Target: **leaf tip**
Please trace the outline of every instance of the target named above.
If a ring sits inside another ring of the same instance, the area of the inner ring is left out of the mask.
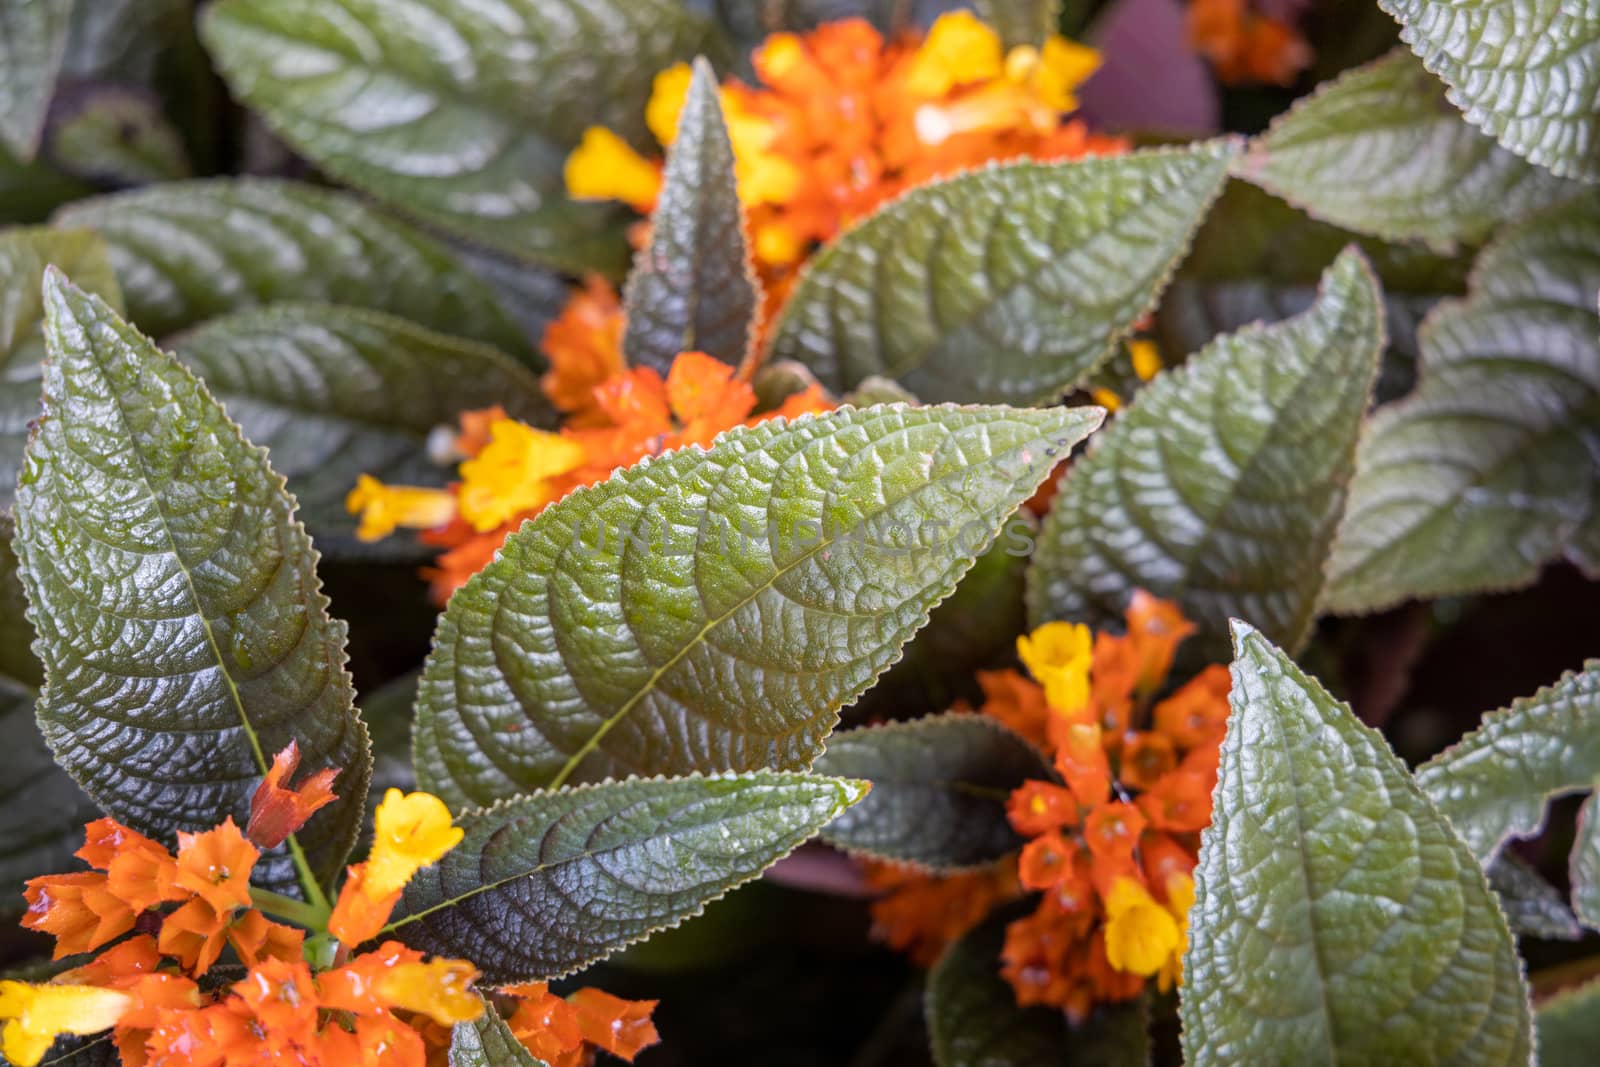
[[[872,783],[866,779],[847,778],[839,777],[832,780],[838,789],[842,799],[838,807],[836,814],[858,803],[866,797],[872,790]]]

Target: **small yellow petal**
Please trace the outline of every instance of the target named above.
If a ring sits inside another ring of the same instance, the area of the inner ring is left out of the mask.
[[[679,121],[692,80],[692,69],[688,63],[680,63],[659,72],[653,80],[651,96],[646,107],[646,121],[649,128],[661,145],[670,146],[676,139]]]
[[[1108,389],[1097,387],[1090,391],[1091,398],[1094,402],[1107,410],[1107,412],[1114,413],[1119,410],[1122,405],[1121,398],[1114,392]]]
[[[390,1006],[428,1016],[443,1027],[474,1020],[482,1016],[485,1006],[482,997],[472,991],[472,983],[479,973],[471,963],[461,960],[435,958],[425,963],[406,963],[397,965],[382,977],[377,986],[378,995]]]
[[[915,95],[939,98],[955,87],[1000,77],[1004,69],[1004,52],[1002,43],[997,33],[968,11],[957,11],[942,16],[935,22],[913,59],[906,83],[907,89]]]
[[[1156,903],[1137,881],[1126,877],[1117,879],[1105,901],[1107,917],[1105,932],[1107,959],[1115,970],[1147,976],[1156,975],[1168,962],[1180,945],[1181,937],[1178,925],[1169,912]]]
[[[532,428],[513,419],[499,419],[490,425],[490,442],[472,459],[460,465],[461,486],[458,491],[460,514],[479,532],[489,532],[523,512],[536,511],[554,500],[558,492],[549,480],[577,469],[587,457],[583,447],[571,439]]]
[[[7,1021],[0,1039],[0,1050],[15,1067],[32,1067],[40,1061],[60,1034],[85,1036],[101,1032],[114,1026],[133,1001],[128,995],[117,991],[88,986],[62,985],[34,985],[13,981],[0,982],[0,1017]]]
[[[757,260],[770,266],[785,266],[796,262],[804,255],[805,241],[785,224],[773,223],[758,227],[755,234],[754,251]]]
[[[403,793],[391,787],[375,813],[373,846],[367,863],[363,889],[369,898],[380,899],[403,887],[418,870],[437,861],[462,839],[464,831],[452,825],[450,813],[441,799],[424,792]]]
[[[1127,343],[1134,371],[1141,381],[1150,381],[1164,366],[1158,347],[1154,342],[1147,340],[1137,340]]]
[[[1074,92],[1101,66],[1101,56],[1096,50],[1078,44],[1060,36],[1053,36],[1046,41],[1031,80],[1034,89],[1045,104],[1062,113],[1076,110],[1078,103]]]
[[[446,524],[455,516],[456,500],[447,490],[406,486],[389,486],[368,475],[362,475],[346,499],[347,510],[361,517],[357,533],[359,540],[370,542],[379,540],[393,533],[396,528],[430,529]]]
[[[579,145],[567,158],[564,170],[565,184],[570,197],[581,200],[619,200],[642,212],[650,211],[660,190],[661,178],[659,168],[641,156],[621,138],[610,130],[596,126],[586,130]]]

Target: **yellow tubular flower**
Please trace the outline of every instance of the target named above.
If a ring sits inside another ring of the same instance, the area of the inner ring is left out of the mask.
[[[35,985],[14,981],[0,981],[0,1019],[6,1020],[0,1042],[5,1058],[16,1067],[33,1067],[40,1062],[59,1035],[68,1034],[83,1036],[95,1034],[113,1027],[132,1003],[131,997],[121,992],[87,986],[63,985]]]
[[[1074,92],[1101,66],[1101,58],[1096,50],[1078,44],[1060,36],[1052,36],[1045,43],[1035,62],[1027,72],[1027,83],[1046,105],[1059,112],[1069,112],[1077,109],[1079,103]]]
[[[393,533],[396,528],[429,529],[446,524],[455,516],[456,499],[446,490],[405,486],[389,486],[368,475],[362,475],[346,499],[346,510],[361,517],[357,533],[359,539],[368,542],[377,541]]]
[[[1097,387],[1090,390],[1090,396],[1094,403],[1103,407],[1110,413],[1114,413],[1119,410],[1122,405],[1121,398],[1114,392],[1105,388]]]
[[[1058,712],[1073,713],[1088,704],[1090,693],[1089,671],[1092,661],[1093,635],[1086,625],[1052,621],[1040,627],[1030,635],[1019,637],[1017,641],[1018,654],[1034,678],[1044,686],[1047,703]]]
[[[1168,878],[1167,893],[1167,908],[1176,921],[1179,933],[1177,945],[1172,954],[1157,974],[1158,988],[1164,993],[1182,982],[1183,957],[1188,947],[1189,912],[1194,902],[1194,884],[1191,876],[1184,874],[1173,874]]]
[[[461,464],[458,497],[461,516],[479,533],[491,531],[523,512],[537,510],[555,499],[559,491],[550,480],[581,467],[586,455],[581,445],[560,435],[536,430],[513,419],[499,419],[490,425],[490,441],[476,457]]]
[[[1123,877],[1116,880],[1105,902],[1107,917],[1105,936],[1107,960],[1115,970],[1147,976],[1153,976],[1164,967],[1179,948],[1181,939],[1178,923],[1167,909],[1158,904],[1138,882],[1131,878]]]
[[[1150,381],[1163,367],[1163,362],[1158,348],[1154,342],[1147,340],[1128,341],[1128,347],[1134,371],[1141,381]]]
[[[641,156],[619,136],[606,128],[595,126],[586,130],[579,145],[567,158],[564,170],[565,186],[570,197],[581,200],[619,200],[641,212],[648,212],[654,205],[661,186],[661,175],[658,167]]]
[[[692,80],[692,69],[688,63],[679,63],[658,73],[653,80],[651,96],[647,104],[645,114],[648,127],[661,145],[667,148],[675,142],[680,118]]]
[[[390,788],[376,811],[374,821],[374,842],[366,864],[363,893],[370,898],[380,899],[404,887],[417,871],[436,862],[462,839],[464,831],[453,826],[448,808],[439,798],[424,792],[404,794],[398,789]]]
[[[930,98],[942,97],[955,87],[993,79],[1001,75],[1004,69],[1004,54],[1002,42],[996,33],[969,11],[955,11],[937,19],[914,57],[906,82],[907,89],[914,94]]]
[[[443,1027],[471,1021],[481,1016],[485,1007],[484,1000],[470,988],[478,975],[477,969],[467,961],[437,958],[424,963],[405,963],[394,966],[379,981],[376,988],[378,995],[390,1006],[428,1016]]]

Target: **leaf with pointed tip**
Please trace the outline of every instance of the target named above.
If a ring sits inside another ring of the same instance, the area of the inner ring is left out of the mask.
[[[1586,523],[1600,522],[1600,322],[1595,301],[1600,288],[1600,199],[1592,198],[1552,210],[1501,236],[1480,255],[1467,300],[1442,305],[1425,321],[1419,335],[1422,359],[1418,388],[1406,399],[1377,412],[1363,436],[1349,499],[1330,564],[1328,607],[1343,614],[1376,610],[1407,599],[1509,588],[1530,583],[1545,563],[1573,550]]]
[[[1540,1006],[1536,1019],[1537,1027],[1538,1067],[1593,1067],[1596,1046],[1600,1043],[1600,980],[1591,980],[1587,984],[1563,991],[1551,997]]]
[[[111,261],[125,292],[130,318],[143,329],[160,337],[226,312],[275,301],[331,301],[395,314],[436,330],[487,342],[529,360],[527,341],[491,292],[442,243],[346,194],[278,179],[244,178],[171,183],[75,202],[56,214],[57,225],[95,229],[109,244]]]
[[[1230,140],[1052,165],[1020,164],[987,169],[916,188],[841,235],[814,257],[773,331],[768,358],[799,360],[835,393],[849,390],[873,375],[889,376],[926,401],[1049,402],[1085,379],[1152,306],[1223,184],[1237,145]]]
[[[423,952],[472,960],[492,985],[558,978],[700,913],[706,904],[760,874],[866,793],[865,783],[799,774],[762,772],[749,775],[629,780],[542,793],[466,814],[456,820],[466,837],[437,864],[419,873],[406,889],[395,919],[384,932]]]
[[[1053,780],[1053,773],[1041,754],[1030,743],[990,718],[969,714],[948,714],[836,733],[813,767],[819,773],[871,781],[872,793],[860,804],[834,821],[822,834],[826,842],[850,851],[940,870],[965,868],[990,863],[1021,847],[1022,842],[1007,820],[1006,805],[1011,793],[1029,779]]]
[[[1582,926],[1558,888],[1551,884],[1533,867],[1509,850],[1503,850],[1487,865],[1486,872],[1490,886],[1495,892],[1512,933],[1549,940],[1575,941],[1583,936]]]
[[[37,151],[46,115],[66,47],[74,0],[0,0],[0,146],[27,163]]]
[[[1380,292],[1365,259],[1352,248],[1326,271],[1318,301],[1304,315],[1276,325],[1250,327],[1225,337],[1147,385],[1091,450],[1070,468],[1046,518],[1028,575],[1028,612],[1034,625],[1059,617],[1104,622],[1120,616],[1135,588],[1176,599],[1218,646],[1230,616],[1245,617],[1288,646],[1303,643],[1314,620],[1330,543],[1345,501],[1345,489],[1384,338]]]
[[[448,1055],[448,1067],[545,1067],[544,1062],[536,1059],[513,1033],[506,1022],[491,1005],[486,1005],[484,1014],[477,1021],[457,1024],[454,1028]]]
[[[631,365],[652,367],[665,375],[679,352],[698,350],[737,367],[745,361],[760,305],[760,291],[751,267],[734,168],[734,155],[711,66],[698,59],[674,142],[668,154],[659,201],[651,216],[651,242],[638,256],[627,284],[624,304],[626,325],[622,348]]]
[[[1499,140],[1506,148],[1562,176],[1591,181],[1600,180],[1600,112],[1594,104],[1600,97],[1600,21],[1590,3],[1565,0],[1379,0],[1379,5],[1402,24],[1401,38],[1449,88],[1449,98],[1471,122]]]
[[[1584,191],[1582,186],[1560,179],[1503,148],[1469,124],[1444,102],[1445,88],[1406,50],[1400,49],[1364,67],[1345,73],[1277,118],[1236,167],[1236,173],[1330,223],[1389,240],[1421,240],[1446,250],[1456,245],[1480,242],[1502,223],[1520,218]]]
[[[203,380],[249,439],[269,449],[274,465],[298,500],[302,517],[323,550],[333,556],[415,555],[415,543],[403,537],[365,545],[355,539],[356,522],[345,507],[345,497],[363,472],[390,483],[444,485],[447,471],[427,459],[427,437],[436,426],[454,424],[461,412],[501,404],[512,416],[548,426],[555,422],[531,371],[488,346],[441,335],[380,312],[323,304],[282,304],[225,315],[175,339],[178,357]]]
[[[1100,409],[914,408],[853,409],[729,430],[707,451],[688,447],[638,465],[550,507],[506,541],[498,558],[452,597],[437,630],[419,695],[414,762],[420,783],[455,807],[477,805],[566,782],[621,775],[808,768],[844,705],[870,686],[992,540],[1007,516],[1033,492],[1056,459],[1099,424]]]
[[[339,767],[338,801],[315,815],[298,837],[318,878],[329,879],[343,863],[360,821],[371,764],[366,732],[353,708],[341,624],[330,620],[315,571],[315,553],[263,451],[245,441],[217,403],[186,370],[119,319],[102,301],[77,289],[52,270],[45,282],[47,359],[44,412],[30,441],[16,500],[17,550],[46,676],[37,716],[55,757],[105,810],[139,831],[171,841],[175,831],[209,829],[225,814],[242,824],[270,755],[296,739],[308,768]],[[286,853],[265,855],[257,871],[275,888],[295,884]]]
[[[588,125],[605,126],[642,143],[644,107],[656,72],[716,46],[711,25],[670,0],[505,0],[492,6],[435,0],[221,0],[203,14],[202,35],[235,94],[262,114],[290,143],[333,175],[462,236],[564,268],[616,268],[623,249],[610,207],[572,202],[565,195],[562,165]]]
[[[1532,1052],[1527,988],[1509,931],[1475,858],[1376,732],[1365,726],[1260,633],[1236,621],[1230,719],[1222,750],[1212,825],[1203,832],[1181,994],[1185,1062],[1196,1067],[1239,1062],[1529,1064]]]

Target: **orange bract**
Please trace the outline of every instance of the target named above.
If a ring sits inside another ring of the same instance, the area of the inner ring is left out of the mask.
[[[1014,898],[1020,893],[1014,866],[1005,864],[939,877],[923,874],[914,869],[893,864],[868,861],[862,864],[869,885],[882,894],[872,903],[873,936],[925,966],[932,964],[947,946],[983,919],[998,904]]]
[[[297,743],[291,740],[290,744],[276,755],[268,772],[252,798],[250,815],[245,834],[259,848],[274,848],[304,826],[313,813],[337,799],[331,788],[339,773],[339,768],[324,769],[304,779],[298,787],[290,788],[286,785],[297,769],[300,757]]]
[[[1220,79],[1231,85],[1262,83],[1289,86],[1313,59],[1309,44],[1292,26],[1253,10],[1251,0],[1192,0],[1188,15],[1188,33],[1193,46],[1212,62]]]

